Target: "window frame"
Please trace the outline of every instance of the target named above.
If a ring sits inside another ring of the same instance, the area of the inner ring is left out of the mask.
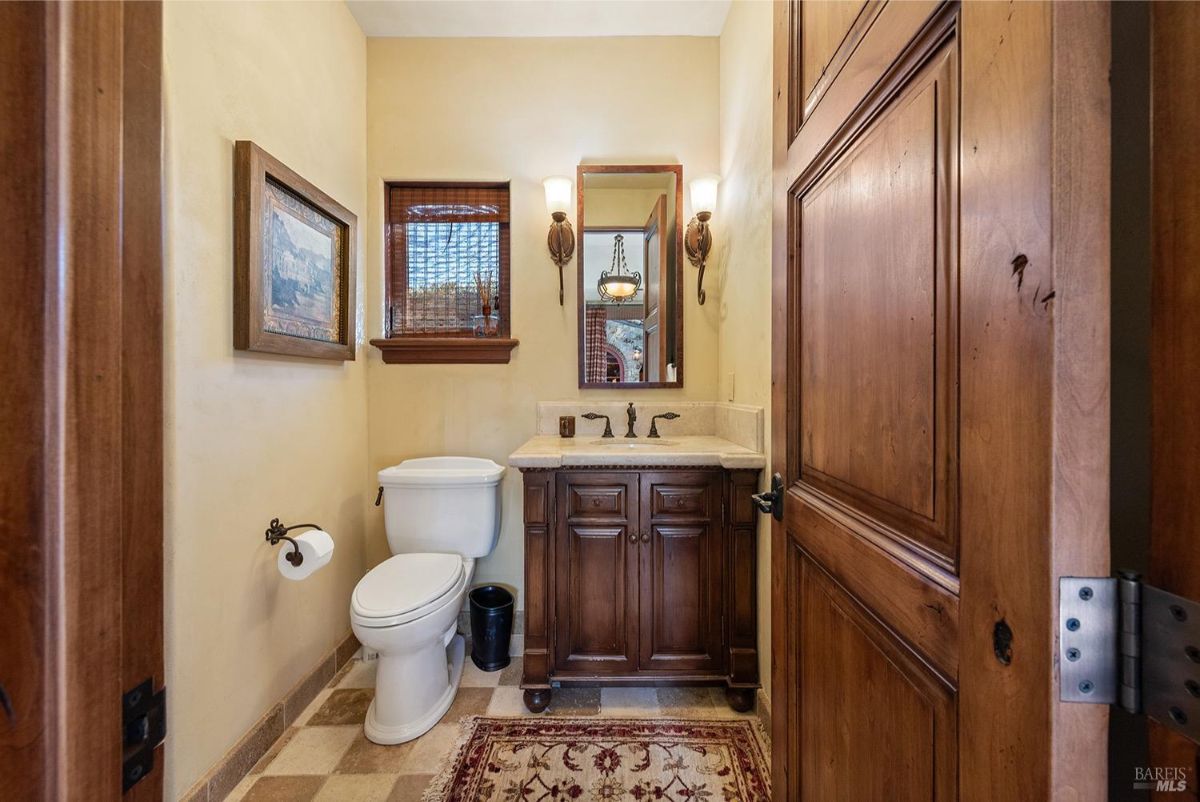
[[[384,337],[371,340],[371,344],[380,349],[384,363],[509,363],[513,349],[520,343],[511,336],[511,297],[512,293],[511,270],[511,181],[386,181],[384,185],[384,302],[385,314],[383,322]],[[393,190],[405,188],[458,189],[502,189],[509,194],[509,220],[501,224],[499,240],[500,262],[498,271],[499,323],[497,337],[477,337],[469,332],[436,332],[394,333],[392,326],[394,293],[393,226],[391,195]]]

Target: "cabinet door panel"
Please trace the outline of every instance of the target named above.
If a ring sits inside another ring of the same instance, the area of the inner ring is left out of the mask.
[[[720,520],[694,515],[688,516],[676,511],[678,505],[661,505],[661,498],[686,499],[686,506],[698,511],[720,511],[720,474],[700,472],[678,473],[642,473],[642,498],[646,500],[643,516],[640,562],[640,644],[639,667],[644,670],[713,671],[722,668],[722,530]]]
[[[636,665],[637,561],[631,551],[636,549],[638,497],[637,474],[603,473],[559,475],[559,497],[568,500],[567,509],[557,525],[556,550],[557,637],[555,662],[559,670],[592,673],[616,673],[632,671]],[[582,509],[586,518],[572,515],[577,499],[622,499],[623,503],[606,508],[603,521],[591,521],[587,505]]]
[[[573,484],[568,495],[568,516],[572,518],[624,518],[627,505],[626,488],[619,484],[581,485]]]

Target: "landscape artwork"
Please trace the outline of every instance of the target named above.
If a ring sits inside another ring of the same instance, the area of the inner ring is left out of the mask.
[[[290,356],[345,361],[355,360],[357,330],[356,295],[356,216],[341,204],[252,142],[243,140],[234,143],[234,192],[233,349]]]
[[[267,331],[290,336],[335,343],[341,340],[340,328],[343,238],[344,228],[268,179],[263,226],[263,253],[265,265],[265,285],[263,295],[263,328]]]

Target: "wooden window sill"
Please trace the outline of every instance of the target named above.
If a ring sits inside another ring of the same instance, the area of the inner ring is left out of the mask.
[[[519,340],[510,338],[403,337],[403,338],[370,339],[370,344],[380,349],[385,364],[506,364],[510,362],[511,352],[519,344]]]

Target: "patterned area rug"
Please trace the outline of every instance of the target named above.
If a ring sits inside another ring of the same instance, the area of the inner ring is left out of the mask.
[[[431,784],[424,797],[425,802],[542,802],[563,800],[659,802],[770,802],[769,763],[760,724],[748,719],[709,721],[657,719],[577,718],[498,718],[474,717],[464,720],[461,740],[447,770]]]

